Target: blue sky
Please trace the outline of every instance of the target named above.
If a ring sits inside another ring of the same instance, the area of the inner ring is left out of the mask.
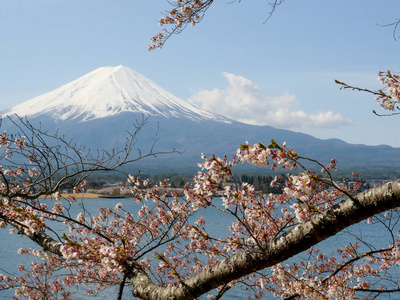
[[[308,133],[320,138],[339,138],[349,142],[373,145],[384,144],[400,147],[399,129],[400,117],[380,118],[372,114],[373,109],[379,109],[371,94],[340,90],[333,80],[338,79],[347,83],[370,88],[378,88],[377,71],[400,71],[399,60],[400,41],[394,41],[393,28],[378,26],[393,22],[400,17],[400,2],[396,0],[323,0],[287,0],[264,25],[269,12],[268,0],[247,0],[239,2],[215,1],[201,23],[170,39],[162,50],[147,52],[146,47],[151,37],[159,31],[158,20],[169,6],[165,0],[1,0],[0,7],[0,111],[57,88],[101,66],[126,65],[145,75],[179,97],[211,111],[252,124],[267,125]]]

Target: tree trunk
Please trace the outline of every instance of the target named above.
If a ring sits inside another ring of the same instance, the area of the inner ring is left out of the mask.
[[[353,199],[347,198],[323,213],[314,214],[308,222],[300,224],[282,236],[267,243],[264,251],[244,251],[222,261],[214,266],[204,270],[196,276],[185,281],[185,285],[179,288],[173,287],[167,288],[157,287],[153,284],[149,285],[141,276],[131,278],[134,290],[133,295],[147,300],[166,299],[195,299],[211,290],[231,281],[260,270],[267,268],[284,261],[291,257],[332,236],[346,228],[361,221],[380,213],[400,206],[400,179],[358,194]]]
[[[353,199],[347,198],[325,212],[313,215],[310,220],[297,226],[283,235],[267,243],[262,251],[244,251],[221,261],[212,267],[205,269],[196,276],[185,281],[181,288],[171,287],[167,288],[161,287],[154,283],[135,261],[128,262],[129,271],[126,275],[131,280],[133,288],[133,296],[148,300],[187,299],[195,299],[213,289],[249,274],[270,267],[287,259],[334,235],[345,228],[380,213],[400,206],[400,179],[369,190],[357,195]],[[62,244],[43,233],[39,233],[29,237],[34,241],[48,251],[58,255],[62,255],[60,249]],[[17,225],[13,225],[19,229],[23,232],[23,228]]]

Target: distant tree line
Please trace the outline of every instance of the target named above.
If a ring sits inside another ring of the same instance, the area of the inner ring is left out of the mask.
[[[254,186],[254,187],[257,191],[261,191],[264,193],[269,193],[280,194],[282,193],[282,189],[285,185],[285,183],[286,175],[282,174],[283,175],[278,176],[278,178],[273,186],[271,186],[271,183],[274,179],[274,177],[270,175],[254,175],[242,174],[241,177],[241,182],[245,182],[250,184]]]

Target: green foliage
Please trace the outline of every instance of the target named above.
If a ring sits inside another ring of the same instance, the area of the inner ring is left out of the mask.
[[[284,187],[286,175],[282,174],[277,181],[277,185],[271,187],[271,183],[274,179],[274,177],[270,175],[254,175],[242,174],[240,178],[241,182],[246,182],[253,185],[257,191],[261,191],[264,193],[268,193],[281,194],[282,192],[282,186]]]
[[[193,180],[193,176],[185,174],[177,173],[164,173],[162,174],[157,174],[150,176],[151,181],[155,183],[156,183],[165,179],[166,178],[168,179],[171,187],[174,188],[182,188],[184,185]]]

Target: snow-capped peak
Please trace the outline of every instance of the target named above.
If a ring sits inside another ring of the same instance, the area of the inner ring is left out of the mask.
[[[124,112],[138,112],[147,115],[161,115],[165,117],[183,117],[195,120],[208,119],[228,121],[229,120],[198,108],[175,96],[164,89],[146,77],[125,66],[102,67],[52,91],[15,106],[3,112],[2,115],[14,115],[33,117],[43,114],[50,114],[53,118],[62,120],[71,119],[78,119],[84,121],[111,116]]]

